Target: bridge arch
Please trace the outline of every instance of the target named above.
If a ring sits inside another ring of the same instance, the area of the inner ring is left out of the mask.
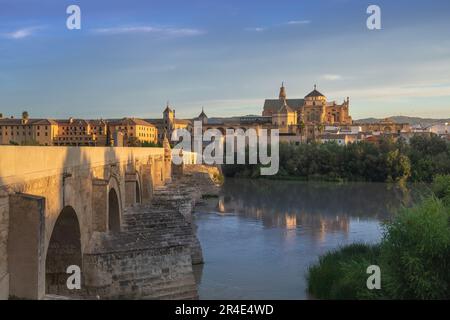
[[[71,295],[74,293],[67,288],[67,283],[68,275],[66,272],[68,267],[72,265],[77,265],[82,271],[82,261],[81,234],[79,221],[75,210],[70,206],[66,206],[61,211],[54,225],[48,246],[45,262],[45,290],[47,294]]]
[[[142,203],[142,192],[141,181],[140,176],[138,172],[136,172],[135,190],[135,201],[137,204]]]
[[[108,193],[108,230],[113,232],[117,232],[120,231],[120,204],[118,195],[115,189],[111,187]]]
[[[107,197],[106,199],[107,203],[107,226],[109,231],[116,232],[120,231],[123,204],[124,204],[122,195],[123,195],[119,178],[116,174],[112,174],[108,180]]]

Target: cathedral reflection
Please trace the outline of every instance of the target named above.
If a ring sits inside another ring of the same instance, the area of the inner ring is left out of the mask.
[[[300,182],[252,180],[237,180],[230,179],[224,186],[218,201],[216,210],[222,214],[234,214],[251,219],[260,220],[265,228],[284,228],[288,230],[297,230],[303,233],[308,234],[320,242],[327,234],[334,233],[348,234],[352,218],[361,221],[372,219],[383,220],[390,216],[401,205],[408,205],[411,198],[407,190],[374,183],[353,183],[341,185],[330,183],[304,183]]]

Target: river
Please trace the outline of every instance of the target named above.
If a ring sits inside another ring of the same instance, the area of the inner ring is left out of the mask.
[[[409,205],[414,197],[412,192],[389,184],[377,183],[347,183],[343,184],[314,182],[227,179],[218,199],[209,199],[206,204],[196,209],[195,220],[197,231],[203,250],[205,265],[196,268],[200,299],[308,299],[305,276],[309,265],[315,262],[321,254],[344,245],[356,242],[375,243],[382,238],[382,222],[390,218],[401,205]]]

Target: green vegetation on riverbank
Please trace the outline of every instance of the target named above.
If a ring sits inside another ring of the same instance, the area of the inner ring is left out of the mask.
[[[399,139],[396,143],[391,139],[382,139],[379,145],[367,142],[363,142],[340,146],[334,143],[318,144],[305,144],[297,145],[284,143],[280,144],[280,163],[278,174],[269,178],[278,179],[340,181],[402,182],[410,181],[415,182],[431,182],[434,175],[439,174],[450,174],[450,143],[438,137],[434,136],[415,136],[407,143]],[[223,165],[223,172],[227,177],[260,178],[260,165]]]
[[[392,220],[384,225],[384,235],[381,243],[375,245],[359,244],[353,244],[321,256],[317,264],[309,268],[307,276],[309,293],[319,299],[450,299],[450,176],[436,176],[432,185],[433,195],[423,199],[420,203],[411,208],[403,208]],[[381,290],[368,290],[365,282],[369,276],[366,272],[369,265],[379,265],[381,272]]]

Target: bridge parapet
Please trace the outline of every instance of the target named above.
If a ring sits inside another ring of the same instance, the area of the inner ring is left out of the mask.
[[[171,171],[170,158],[164,148],[63,147],[0,146],[0,300],[18,292],[24,298],[42,298],[45,292],[42,284],[47,280],[47,290],[49,286],[49,279],[59,279],[56,271],[48,278],[49,269],[45,262],[50,248],[56,240],[55,247],[66,245],[53,237],[55,227],[63,211],[70,210],[74,215],[66,215],[79,226],[81,254],[88,246],[94,232],[111,232],[120,230],[125,207],[137,203],[150,201],[155,186],[162,185],[171,179]],[[17,282],[26,273],[39,280],[39,285],[15,291],[19,286]],[[22,236],[17,226],[35,220],[43,215],[39,226],[29,227],[33,232]],[[24,261],[22,256],[17,255],[16,247],[26,247],[31,250],[25,254],[30,257],[30,261]],[[18,205],[22,198],[28,201],[29,205]],[[30,246],[31,238],[39,240],[35,246]],[[61,284],[53,283],[55,288]]]
[[[39,147],[17,146],[0,146],[0,186],[13,184],[62,173],[71,168],[91,168],[119,163],[124,164],[132,163],[137,160],[147,163],[149,158],[153,158],[164,157],[164,148],[125,148],[103,147]]]

